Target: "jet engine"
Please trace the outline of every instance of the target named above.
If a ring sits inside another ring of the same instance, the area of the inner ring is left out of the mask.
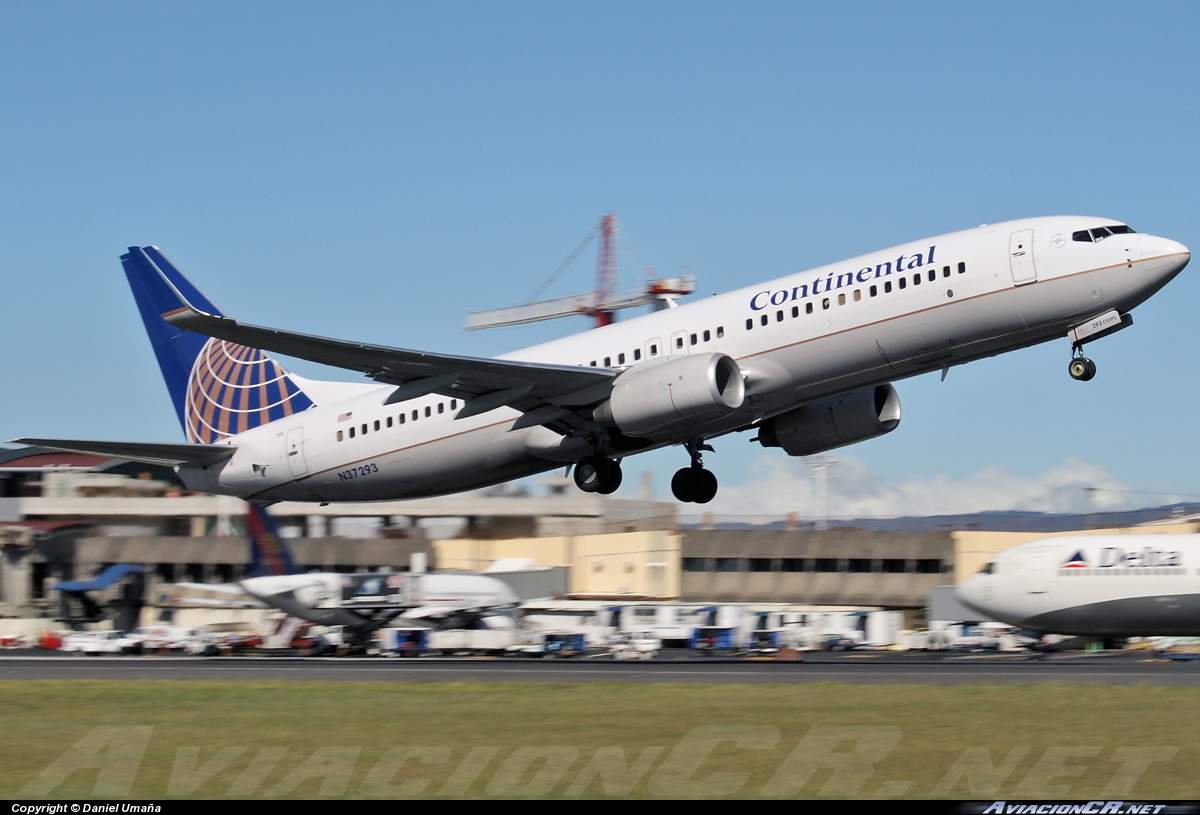
[[[807,404],[797,409],[775,417],[762,424],[758,439],[764,447],[782,447],[787,454],[794,456],[807,456],[883,435],[895,429],[901,418],[900,402],[896,390],[889,384],[864,389],[837,397]]]
[[[635,367],[617,377],[608,400],[594,411],[594,417],[600,424],[618,429],[623,434],[636,437],[649,435],[677,427],[702,424],[725,416],[742,406],[745,396],[745,385],[741,370],[734,359],[722,353],[709,353],[670,358],[656,364]]]

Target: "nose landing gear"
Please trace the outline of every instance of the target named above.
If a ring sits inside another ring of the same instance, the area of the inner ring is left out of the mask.
[[[1073,357],[1069,364],[1068,371],[1070,376],[1077,381],[1090,381],[1096,374],[1097,368],[1094,362],[1083,355],[1082,346],[1076,345],[1073,348]]]
[[[704,444],[702,440],[694,440],[685,445],[691,457],[691,466],[676,471],[671,484],[673,495],[681,502],[708,503],[714,498],[718,490],[718,483],[714,474],[702,466],[701,451],[714,451],[711,446]]]

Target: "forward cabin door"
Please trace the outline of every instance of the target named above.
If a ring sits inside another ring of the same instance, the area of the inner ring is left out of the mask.
[[[1020,285],[1036,281],[1037,275],[1033,252],[1033,230],[1023,230],[1013,233],[1010,237],[1010,262],[1011,272],[1014,284]]]

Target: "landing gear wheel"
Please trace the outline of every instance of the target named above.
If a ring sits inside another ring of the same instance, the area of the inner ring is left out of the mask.
[[[693,501],[701,505],[712,501],[718,490],[718,483],[714,474],[707,469],[699,468],[693,474]]]
[[[1078,381],[1090,381],[1095,375],[1097,371],[1095,363],[1088,358],[1080,356],[1071,360],[1068,370],[1071,377]]]
[[[597,456],[589,456],[580,460],[574,467],[573,474],[576,485],[581,491],[589,493],[597,492],[601,484],[600,471],[603,459]]]
[[[623,475],[619,464],[615,461],[597,455],[583,458],[576,464],[573,474],[576,485],[583,491],[590,493],[610,494],[616,491],[621,484]]]
[[[710,471],[701,467],[687,467],[676,472],[672,480],[671,488],[676,499],[685,503],[697,503],[702,504],[710,502],[716,495],[718,488],[718,483],[714,474]]]
[[[693,467],[679,469],[672,478],[671,486],[672,492],[676,499],[684,503],[689,503],[693,501],[694,480],[693,477]]]
[[[599,469],[600,484],[596,491],[601,494],[607,495],[613,493],[618,489],[622,482],[623,474],[619,463],[610,459],[604,458],[600,458],[601,465]]]

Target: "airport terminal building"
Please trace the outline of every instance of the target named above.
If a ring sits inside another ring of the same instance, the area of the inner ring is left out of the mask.
[[[580,492],[553,479],[547,495],[532,496],[509,491],[400,502],[326,505],[283,503],[270,508],[300,565],[307,570],[344,572],[405,571],[417,556],[432,569],[490,572],[510,581],[519,596],[727,603],[778,603],[811,606],[866,606],[907,611],[919,619],[934,586],[958,583],[982,566],[993,553],[1048,533],[965,530],[906,531],[835,528],[824,531],[797,528],[795,520],[778,527],[680,528],[676,503],[616,499]],[[249,549],[240,524],[246,505],[236,498],[185,493],[168,469],[85,456],[26,449],[0,452],[0,617],[53,617],[59,608],[53,587],[59,581],[89,579],[113,563],[142,565],[149,604],[172,582],[229,583],[245,577]],[[1136,528],[1136,532],[1196,532],[1200,525],[1181,518],[1179,523]],[[1121,535],[1134,529],[1111,528],[1086,532]]]

